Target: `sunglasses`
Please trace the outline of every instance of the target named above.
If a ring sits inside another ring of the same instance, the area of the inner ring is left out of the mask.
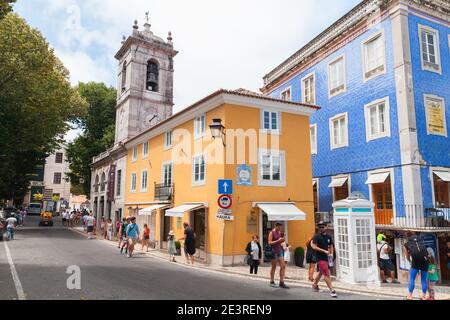
[[[318,229],[325,229],[325,226],[319,226]]]

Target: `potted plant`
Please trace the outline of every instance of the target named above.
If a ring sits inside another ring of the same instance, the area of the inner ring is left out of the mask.
[[[299,247],[295,249],[294,255],[295,265],[299,267],[304,267],[304,260],[305,252],[304,248],[300,247]]]
[[[181,243],[178,241],[175,242],[175,247],[177,252],[176,254],[177,256],[181,256]]]

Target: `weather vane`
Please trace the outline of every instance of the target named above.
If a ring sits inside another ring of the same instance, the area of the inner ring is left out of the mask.
[[[146,16],[146,20],[148,24],[149,22],[149,11],[148,10],[145,14]]]

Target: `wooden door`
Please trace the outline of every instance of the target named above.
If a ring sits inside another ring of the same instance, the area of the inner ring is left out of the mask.
[[[393,212],[392,193],[390,179],[386,183],[376,184],[372,185],[373,191],[373,197],[375,205],[375,223],[379,225],[392,225]]]
[[[348,182],[346,182],[343,186],[339,187],[335,187],[334,190],[335,199],[333,200],[337,201],[345,199],[347,199],[349,195],[348,188]]]
[[[434,181],[435,203],[438,208],[439,207],[449,208],[450,207],[449,198],[449,183],[440,179],[440,178],[435,175],[434,176]]]

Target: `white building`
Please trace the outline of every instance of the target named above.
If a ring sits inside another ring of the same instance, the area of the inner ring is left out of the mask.
[[[58,196],[62,200],[69,201],[71,195],[70,191],[71,187],[71,182],[66,180],[66,174],[70,172],[69,165],[66,156],[66,151],[64,147],[62,147],[53,154],[46,158],[46,161],[44,171],[44,183],[45,189],[53,189],[53,196]]]

